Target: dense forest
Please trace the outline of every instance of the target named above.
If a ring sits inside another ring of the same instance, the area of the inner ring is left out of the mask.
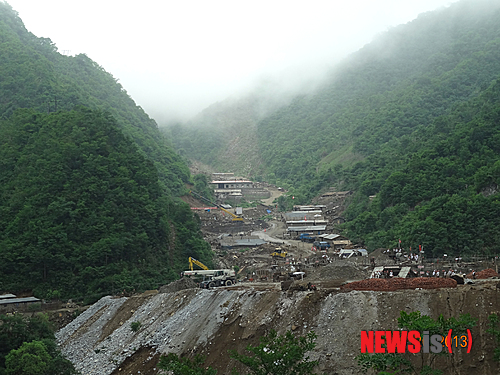
[[[72,363],[63,356],[58,348],[54,334],[55,329],[48,320],[46,315],[40,313],[32,316],[28,316],[23,314],[0,315],[0,375],[9,374],[66,375],[75,375],[79,374],[75,369]]]
[[[278,108],[256,123],[256,144],[262,164],[260,172],[267,181],[289,188],[296,202],[307,203],[321,191],[331,188],[355,192],[346,214],[347,223],[344,229],[350,237],[369,248],[396,246],[400,238],[405,246],[423,245],[431,255],[446,253],[488,253],[496,250],[500,244],[498,236],[495,165],[498,156],[495,141],[498,118],[495,103],[500,75],[500,3],[495,0],[462,0],[440,10],[423,14],[411,22],[392,28],[346,59],[331,71],[321,87],[313,93],[296,96],[290,104]],[[292,198],[283,197],[279,203],[283,209],[292,207]]]
[[[387,244],[395,246],[399,238],[407,246],[423,245],[429,255],[452,254],[496,254],[500,243],[500,198],[499,194],[500,174],[500,80],[497,80],[479,96],[459,106],[450,115],[439,117],[427,127],[420,128],[413,133],[414,139],[425,139],[421,147],[408,155],[405,165],[392,171],[385,168],[369,177],[362,170],[375,161],[375,157],[366,159],[357,176],[352,172],[344,177],[351,179],[360,189],[348,212],[346,228],[351,236],[364,241],[371,249]],[[371,202],[368,197],[374,190],[378,193]]]
[[[16,13],[8,4],[0,2],[0,154],[0,289],[7,292],[30,291],[43,298],[60,297],[93,300],[107,293],[155,288],[178,277],[178,272],[187,266],[187,256],[193,256],[210,265],[210,246],[202,240],[198,222],[186,204],[176,197],[187,191],[186,184],[193,183],[187,166],[143,110],[136,105],[116,79],[85,55],[62,56],[49,39],[37,37],[27,31]]]

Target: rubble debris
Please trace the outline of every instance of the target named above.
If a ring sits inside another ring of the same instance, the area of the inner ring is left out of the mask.
[[[282,281],[281,284],[281,290],[283,291],[287,291],[290,287],[293,282],[293,280],[285,280],[287,281]]]
[[[163,286],[159,289],[159,293],[166,293],[175,292],[186,289],[196,288],[200,287],[198,286],[200,285],[193,280],[188,277],[184,277],[180,279]]]
[[[366,265],[357,263],[356,259],[352,260],[337,260],[331,263],[326,264],[319,269],[319,275],[318,275],[320,279],[342,279],[353,280],[367,278],[372,270],[370,269],[366,269]],[[321,264],[321,258],[315,258],[320,260],[319,264]]]

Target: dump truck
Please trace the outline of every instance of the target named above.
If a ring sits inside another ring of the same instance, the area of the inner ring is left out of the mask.
[[[317,238],[313,236],[312,233],[301,233],[298,238],[300,241],[305,242],[314,242],[316,239]]]

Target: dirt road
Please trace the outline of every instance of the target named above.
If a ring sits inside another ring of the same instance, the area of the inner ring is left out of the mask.
[[[251,233],[253,236],[257,236],[262,239],[268,242],[272,243],[285,244],[291,246],[292,244],[290,241],[282,239],[284,231],[284,224],[279,221],[273,221],[269,222],[270,227],[263,231],[255,231]]]
[[[284,194],[284,192],[272,187],[265,188],[271,192],[271,197],[266,199],[261,200],[263,204],[269,206],[273,204],[273,201],[279,197]]]

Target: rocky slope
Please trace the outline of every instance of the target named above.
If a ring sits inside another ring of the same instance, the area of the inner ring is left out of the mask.
[[[207,357],[206,364],[218,369],[218,374],[229,374],[236,364],[229,358],[228,349],[235,349],[242,352],[247,345],[257,343],[260,336],[272,328],[282,333],[290,329],[299,334],[315,331],[317,335],[317,346],[311,356],[320,361],[320,370],[328,374],[361,374],[355,358],[360,349],[360,330],[390,330],[396,328],[400,311],[420,311],[435,318],[441,313],[446,317],[467,313],[478,319],[478,325],[472,330],[473,342],[471,354],[459,348],[451,355],[441,356],[439,364],[447,374],[498,374],[499,368],[492,360],[493,340],[486,331],[488,315],[500,311],[500,295],[495,282],[486,281],[449,289],[425,290],[412,290],[393,292],[354,291],[344,294],[335,289],[324,289],[314,292],[282,292],[274,288],[259,288],[259,283],[248,284],[226,289],[207,290],[189,289],[173,292],[122,298],[104,297],[58,333],[57,337],[64,353],[83,374],[139,373],[146,374],[158,374],[156,366],[160,354],[168,353],[189,354],[199,353]],[[142,322],[137,333],[131,330],[131,322]]]

